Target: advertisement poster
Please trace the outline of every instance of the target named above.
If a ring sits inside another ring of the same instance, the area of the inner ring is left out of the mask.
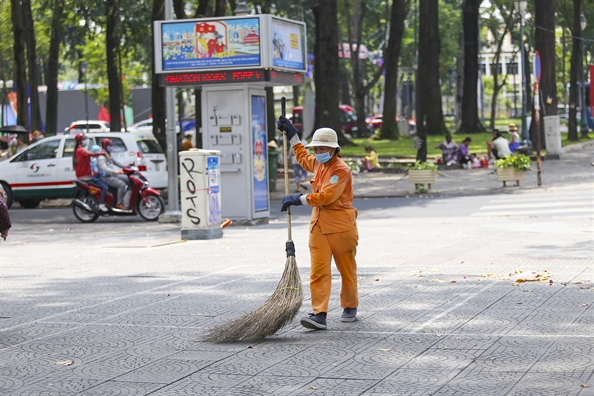
[[[251,100],[253,155],[253,174],[255,212],[268,210],[268,194],[267,139],[265,126],[266,118],[266,112],[265,97],[252,95]]]
[[[227,67],[260,66],[261,62],[260,24],[258,18],[247,18],[243,19],[226,19],[194,22],[177,22],[165,23],[161,24],[162,48],[162,67],[163,71],[202,69],[217,67]]]
[[[220,198],[220,177],[219,158],[215,156],[216,157],[207,157],[208,187],[209,215],[208,224],[211,225],[220,225],[222,221]]]
[[[301,70],[305,70],[304,32],[303,26],[285,21],[272,18],[272,36],[273,66]]]

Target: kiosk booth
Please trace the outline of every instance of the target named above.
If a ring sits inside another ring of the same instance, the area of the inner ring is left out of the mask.
[[[266,99],[265,87],[277,85],[303,85],[307,63],[305,23],[267,15],[184,20],[155,21],[155,42],[156,72],[161,74],[162,85],[168,87],[201,88],[203,149],[220,151],[220,189],[222,218],[229,218],[235,222],[251,224],[267,223],[270,212],[269,198]]]

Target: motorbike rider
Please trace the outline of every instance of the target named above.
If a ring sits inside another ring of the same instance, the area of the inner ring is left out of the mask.
[[[104,203],[108,189],[108,185],[101,179],[102,173],[99,169],[97,163],[97,157],[91,157],[90,160],[91,173],[94,181],[101,188],[101,192],[98,209],[104,212],[108,210]],[[91,148],[91,153],[98,153],[101,151],[101,147],[97,145],[93,145]]]
[[[101,139],[101,145],[103,149],[100,156],[97,159],[97,164],[102,176],[101,179],[108,185],[117,189],[117,201],[116,208],[122,210],[128,210],[130,202],[131,191],[126,192],[128,185],[128,177],[124,174],[121,166],[115,162],[111,156],[113,149],[112,139],[107,138]]]
[[[86,150],[88,143],[88,139],[84,133],[78,133],[75,137],[75,155],[71,158],[73,158],[73,165],[77,179],[83,180],[87,180],[92,179],[92,174],[90,164],[90,158],[94,156],[99,156],[101,153],[93,153],[90,151]]]

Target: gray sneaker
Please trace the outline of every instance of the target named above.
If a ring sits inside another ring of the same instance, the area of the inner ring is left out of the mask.
[[[326,317],[326,312],[322,312],[318,314],[311,313],[307,314],[310,316],[301,318],[300,322],[302,326],[309,329],[318,330],[327,330]]]
[[[357,308],[345,308],[341,316],[340,321],[343,322],[352,322],[357,320],[356,315],[357,317]]]

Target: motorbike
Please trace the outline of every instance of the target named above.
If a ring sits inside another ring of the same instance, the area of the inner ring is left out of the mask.
[[[117,190],[109,186],[104,203],[107,208],[106,212],[99,209],[99,202],[102,189],[92,180],[73,180],[76,186],[72,202],[73,211],[76,218],[83,223],[90,223],[95,221],[101,216],[133,216],[138,214],[147,221],[156,221],[165,208],[164,202],[159,191],[150,187],[146,178],[139,172],[137,167],[130,166],[123,168],[123,173],[128,177],[129,183],[127,194],[130,193],[130,208],[126,210],[116,208],[116,203]]]

